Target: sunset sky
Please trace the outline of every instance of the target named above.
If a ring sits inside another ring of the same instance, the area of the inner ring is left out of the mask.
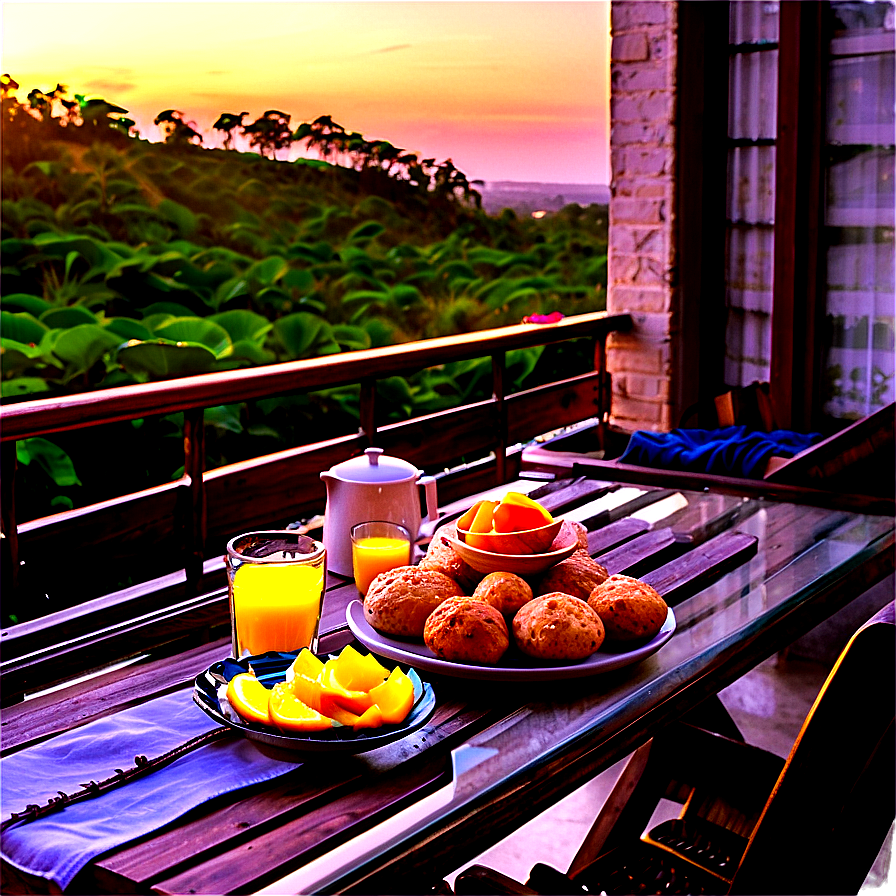
[[[326,113],[346,128],[441,161],[449,157],[470,179],[586,183],[608,183],[609,2],[516,2],[466,2],[459,0],[328,2],[31,2],[2,2],[2,69],[20,83],[19,100],[35,87],[49,91],[60,81],[73,93],[99,96],[126,108],[146,139],[160,138],[152,119],[162,110],[176,108],[203,133],[206,146],[220,146],[220,135],[210,129],[220,112],[249,112],[247,123],[271,108],[291,114],[293,126]]]

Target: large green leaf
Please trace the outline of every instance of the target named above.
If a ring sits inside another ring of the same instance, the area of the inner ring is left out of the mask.
[[[334,325],[332,331],[335,339],[343,350],[362,350],[370,347],[371,343],[371,339],[370,335],[363,327],[347,325]]]
[[[34,461],[47,473],[57,486],[62,487],[81,485],[71,459],[68,454],[51,441],[38,437],[34,437],[16,441],[16,453],[18,463],[24,466],[28,466]]]
[[[115,317],[104,320],[103,325],[105,328],[126,340],[136,339],[141,340],[151,339],[153,334],[151,330],[143,323],[131,318],[119,317]]]
[[[282,278],[283,285],[301,292],[306,292],[310,290],[314,287],[314,276],[307,270],[290,269]]]
[[[329,323],[316,315],[306,312],[297,312],[279,319],[274,323],[274,333],[291,358],[298,359],[339,352],[339,346],[333,336],[332,329]]]
[[[370,338],[370,347],[376,348],[394,344],[397,342],[396,334],[398,330],[394,324],[379,317],[373,317],[365,320],[360,324],[368,334]]]
[[[156,380],[190,375],[207,372],[215,366],[215,354],[202,345],[171,342],[162,339],[150,341],[132,341],[121,347],[117,354],[117,360],[128,372],[141,379],[152,379]]]
[[[40,318],[41,314],[45,311],[53,307],[52,303],[40,297],[34,295],[19,293],[5,295],[2,298],[3,304],[7,310],[16,310],[28,312],[36,318]]]
[[[0,395],[4,398],[14,398],[26,395],[45,392],[49,391],[49,386],[45,379],[38,377],[23,376],[8,380],[5,380],[0,383]]]
[[[252,265],[246,273],[247,279],[252,280],[263,286],[271,286],[285,276],[289,270],[289,264],[284,258],[277,256],[271,256]]]
[[[43,366],[48,361],[41,347],[22,343],[0,337],[0,367],[3,377],[12,377],[22,372]]]
[[[379,221],[369,221],[359,225],[348,234],[347,241],[356,243],[367,242],[384,233],[386,229]]]
[[[198,229],[198,218],[189,208],[169,199],[162,199],[157,208],[158,214],[176,227],[180,236],[190,236]]]
[[[49,232],[45,232],[34,236],[34,245],[47,255],[64,259],[74,252],[82,256],[92,267],[105,271],[111,271],[121,261],[120,256],[95,239],[83,236],[61,235]]]
[[[47,325],[39,321],[31,314],[27,312],[9,312],[5,310],[0,310],[0,333],[5,340],[10,340],[27,345],[38,345],[49,328]]]
[[[242,309],[236,309],[212,315],[205,319],[217,324],[226,330],[234,344],[242,340],[261,344],[273,325],[263,316],[251,311]]]
[[[149,317],[159,314],[165,314],[177,317],[190,317],[195,315],[191,309],[180,303],[162,301],[164,302],[155,302],[143,309],[144,320]]]
[[[233,362],[248,362],[255,365],[268,364],[276,360],[274,354],[255,341],[242,339],[234,342],[230,351],[226,356],[227,360]],[[231,366],[245,366],[237,363]]]
[[[109,351],[122,343],[120,337],[97,324],[82,324],[60,332],[53,345],[53,353],[66,364],[66,374],[67,378],[86,372]]]
[[[49,328],[68,329],[83,324],[95,324],[99,323],[97,316],[88,309],[82,306],[73,306],[62,308],[52,308],[42,314],[40,320]]]
[[[240,405],[223,405],[206,408],[203,415],[205,425],[210,426],[223,431],[241,433],[244,428],[241,421]]]
[[[157,336],[175,342],[193,343],[205,346],[218,357],[222,357],[232,346],[232,340],[225,328],[211,320],[192,316],[188,317],[176,317],[156,327],[154,331]]]

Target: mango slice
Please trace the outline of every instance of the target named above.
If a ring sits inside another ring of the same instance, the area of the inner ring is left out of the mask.
[[[285,682],[276,684],[269,694],[269,714],[271,722],[282,731],[287,733],[292,732],[322,731],[334,727],[334,721],[315,710],[297,698]]]
[[[315,679],[320,675],[325,663],[307,648],[303,648],[299,653],[289,668],[286,673],[286,681],[291,680],[294,675],[303,675],[311,679]]]
[[[362,728],[377,728],[382,726],[384,722],[381,711],[377,705],[373,704],[360,716],[358,716],[352,726],[354,730],[358,730]]]
[[[350,689],[343,686],[337,678],[336,660],[328,660],[319,679],[321,690],[321,712],[335,719],[334,711],[338,708],[360,716],[374,702],[371,696],[372,691]]]
[[[412,680],[397,667],[390,673],[372,654],[364,655],[349,645],[325,663],[308,650],[301,651],[287,671],[286,679],[269,690],[251,673],[238,673],[227,683],[227,700],[244,721],[274,727],[285,733],[321,731],[340,725],[357,729],[379,727],[404,720],[413,706],[414,697]]]
[[[502,533],[516,532],[536,528],[552,523],[553,519],[550,513],[537,502],[522,493],[508,492],[494,510],[493,515],[494,531]]]
[[[374,703],[379,709],[382,715],[383,722],[389,724],[396,724],[405,720],[413,705],[414,699],[413,684],[408,676],[403,673],[399,667],[394,667],[387,680],[370,691]]]
[[[250,673],[239,673],[230,680],[227,686],[226,695],[228,702],[244,721],[266,725],[270,724],[269,711],[269,690]]]
[[[363,655],[350,645],[346,645],[333,663],[333,675],[339,683],[348,690],[367,691],[380,684],[388,678],[390,672],[371,654]]]

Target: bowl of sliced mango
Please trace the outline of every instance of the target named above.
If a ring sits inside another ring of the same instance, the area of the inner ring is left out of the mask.
[[[194,681],[193,701],[214,720],[242,732],[247,738],[290,750],[344,750],[362,753],[401,738],[423,726],[435,710],[435,699],[431,686],[422,682],[414,669],[386,668],[371,654],[363,654],[348,644],[339,654],[323,659],[306,649],[295,653],[271,652],[238,660],[230,658],[214,664]]]
[[[555,519],[541,504],[518,492],[509,492],[499,501],[483,500],[477,502],[457,520],[457,538],[450,539],[452,546],[461,558],[478,572],[487,573],[499,571],[510,572],[522,575],[539,573],[572,554],[577,546],[577,533],[561,519]]]

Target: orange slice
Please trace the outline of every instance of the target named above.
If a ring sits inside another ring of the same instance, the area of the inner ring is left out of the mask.
[[[227,686],[226,695],[228,702],[244,721],[266,725],[270,723],[268,706],[270,693],[267,688],[250,673],[239,673],[230,680]]]
[[[269,713],[271,722],[282,731],[288,733],[322,731],[334,727],[334,722],[297,698],[286,683],[279,683],[270,691],[269,706]]]

